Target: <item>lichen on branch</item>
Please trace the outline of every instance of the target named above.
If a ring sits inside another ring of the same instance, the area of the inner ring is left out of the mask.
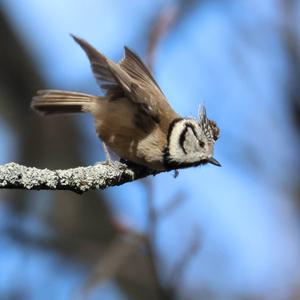
[[[43,190],[68,190],[78,193],[82,193],[90,190],[99,189],[103,189],[114,186],[119,185],[151,175],[157,174],[158,172],[134,165],[130,165],[119,162],[114,162],[111,164],[100,163],[93,166],[82,167],[60,170],[39,169],[34,167],[27,167],[13,162],[4,165],[0,165],[0,188],[5,189]]]

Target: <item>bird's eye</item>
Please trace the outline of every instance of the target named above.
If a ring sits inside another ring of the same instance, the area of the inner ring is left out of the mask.
[[[199,143],[199,144],[202,149],[205,145],[205,143],[204,142],[200,140]]]

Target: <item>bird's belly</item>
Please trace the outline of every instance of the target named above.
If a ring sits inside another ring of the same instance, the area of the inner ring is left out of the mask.
[[[95,123],[96,130],[98,135],[101,139],[110,149],[123,159],[157,170],[163,170],[163,155],[164,143],[167,138],[156,123],[147,123],[148,127],[148,131],[142,126],[137,126],[135,120],[138,112],[131,102],[126,99],[113,102],[104,101],[99,105],[99,109],[96,114]]]
[[[147,136],[143,139],[137,139],[132,136],[128,137],[120,135],[113,135],[113,134],[109,137],[100,137],[108,146],[108,147],[120,157],[126,160],[133,162],[137,164],[142,165],[155,170],[164,170],[163,161],[163,155],[161,149],[155,141],[149,143],[149,139]]]

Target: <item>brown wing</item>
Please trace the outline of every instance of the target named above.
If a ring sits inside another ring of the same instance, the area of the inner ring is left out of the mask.
[[[138,81],[142,81],[147,82],[151,81],[156,87],[160,92],[163,96],[163,93],[159,86],[155,80],[150,70],[135,53],[127,47],[126,46],[124,47],[125,51],[125,55],[124,57],[119,63],[122,68],[126,70],[131,77]]]
[[[171,107],[150,71],[144,64],[139,57],[126,47],[125,48],[125,55],[118,65],[112,62],[107,62],[113,74],[123,88],[127,97],[140,106],[143,112],[152,117],[157,123],[164,119],[172,120],[179,117]]]
[[[125,95],[125,96],[136,104],[141,112],[152,118],[155,122],[159,123],[162,119],[168,123],[178,116],[170,106],[148,68],[142,62],[137,55],[127,48],[125,46],[125,57],[117,64],[113,62],[93,48],[89,43],[77,37],[73,36],[76,41],[86,53],[90,61],[93,72],[99,85],[106,93],[106,95],[116,99]]]
[[[103,91],[106,95],[116,97],[120,97],[124,95],[123,89],[120,86],[116,79],[111,72],[108,66],[108,58],[103,55],[99,52],[86,41],[73,35],[71,35],[73,38],[80,46],[85,52],[90,62],[92,70],[98,84]]]

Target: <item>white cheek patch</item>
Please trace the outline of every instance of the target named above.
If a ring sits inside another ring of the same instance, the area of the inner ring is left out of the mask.
[[[195,135],[192,129],[191,128],[187,128],[186,132],[183,138],[184,140],[181,146],[182,146],[183,150],[186,154],[193,152],[197,152],[200,151],[200,148],[198,140]]]
[[[181,121],[177,123],[176,123],[173,128],[169,138],[169,143],[168,147],[169,149],[169,153],[170,157],[183,157],[185,154],[183,150],[179,145],[179,138],[181,134],[185,128],[185,121]]]
[[[170,135],[169,140],[169,155],[172,160],[181,163],[192,160],[194,161],[198,159],[199,151],[199,143],[195,134],[197,124],[196,121],[188,119],[190,120],[182,120],[175,124]]]

